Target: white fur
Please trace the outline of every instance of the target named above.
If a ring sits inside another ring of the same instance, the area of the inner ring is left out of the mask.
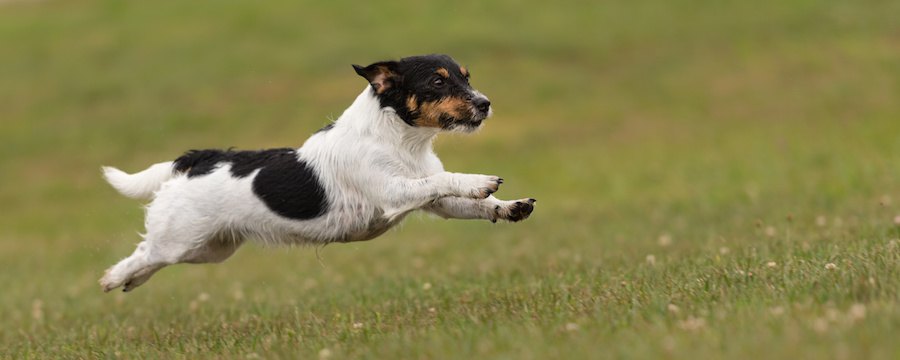
[[[320,244],[366,240],[376,237],[398,223],[411,211],[422,209],[446,218],[507,219],[515,201],[501,201],[489,195],[503,182],[496,176],[464,174],[446,172],[432,149],[432,143],[439,129],[413,127],[406,124],[389,108],[381,108],[371,88],[367,87],[338,119],[330,130],[313,134],[296,153],[315,171],[324,189],[328,203],[327,212],[313,219],[297,220],[281,217],[270,210],[254,193],[251,186],[257,171],[243,178],[232,176],[226,163],[207,175],[188,178],[185,174],[173,171],[173,162],[158,163],[132,176],[111,167],[102,168],[106,179],[122,194],[135,198],[153,198],[147,209],[144,239],[133,254],[112,267],[100,281],[105,292],[122,285],[127,292],[141,284],[163,266],[179,263],[219,262],[230,256],[245,239],[257,239],[270,244]]]
[[[111,167],[102,167],[104,178],[118,191],[122,194],[130,198],[139,199],[147,199],[151,198],[154,192],[160,188],[161,184],[175,176],[172,166],[173,162],[169,161],[155,164],[148,168],[140,172],[133,174],[128,174],[118,169]]]

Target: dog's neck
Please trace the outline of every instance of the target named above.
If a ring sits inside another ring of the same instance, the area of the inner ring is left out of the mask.
[[[376,137],[379,142],[392,145],[401,150],[405,150],[414,153],[431,150],[433,141],[440,130],[436,128],[426,128],[410,126],[399,117],[394,109],[382,107],[371,86],[367,86],[365,90],[358,96],[351,106],[347,108],[336,122],[342,126],[348,126],[349,130],[361,137]]]

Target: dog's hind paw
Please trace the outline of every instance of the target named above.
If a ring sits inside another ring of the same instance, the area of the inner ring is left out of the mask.
[[[104,292],[108,292],[117,288],[121,286],[121,282],[113,282],[108,280],[104,277],[105,278],[100,279],[99,283],[101,287],[101,288]]]
[[[104,292],[108,292],[119,287],[123,285],[124,281],[123,279],[119,279],[113,276],[111,270],[107,270],[102,278],[98,281],[101,287]]]

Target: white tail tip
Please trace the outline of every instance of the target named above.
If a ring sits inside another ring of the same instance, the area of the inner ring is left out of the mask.
[[[102,167],[103,175],[108,182],[119,192],[129,198],[142,199],[150,199],[156,191],[160,189],[162,183],[174,176],[173,162],[162,162],[154,165],[140,172],[133,174],[129,174],[113,167]]]

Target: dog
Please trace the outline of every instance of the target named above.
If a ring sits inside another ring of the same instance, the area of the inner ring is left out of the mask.
[[[490,99],[470,86],[470,72],[447,55],[427,55],[377,62],[365,67],[353,65],[354,71],[370,83],[338,119],[310,136],[301,147],[249,151],[221,150],[191,150],[172,161],[158,163],[132,175],[111,167],[102,167],[104,178],[120,193],[131,198],[152,200],[146,208],[146,231],[133,254],[109,268],[99,282],[105,292],[121,287],[127,292],[145,283],[152,275],[165,266],[181,263],[218,263],[230,257],[246,239],[289,245],[341,243],[373,239],[387,231],[411,212],[420,209],[444,218],[519,221],[530,217],[536,200],[532,198],[504,201],[492,196],[504,181],[498,176],[447,172],[433,150],[432,141],[441,132],[473,133],[492,113]]]

